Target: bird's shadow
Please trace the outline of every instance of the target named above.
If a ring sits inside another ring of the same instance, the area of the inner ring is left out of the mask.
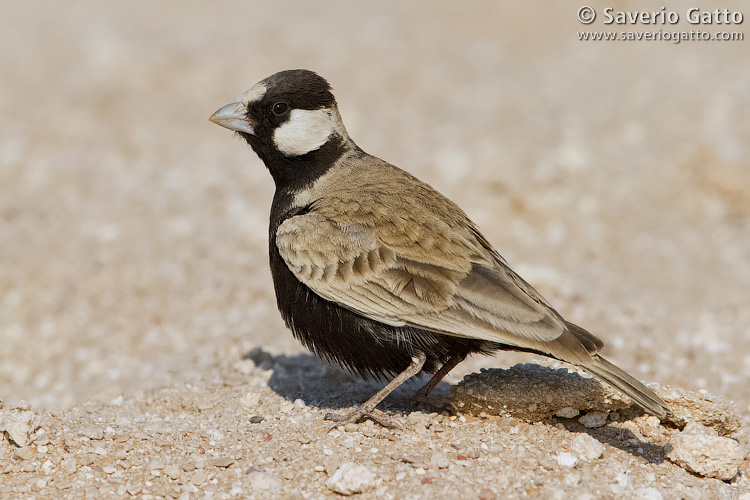
[[[301,398],[306,404],[325,410],[341,411],[361,404],[383,387],[386,381],[366,380],[328,363],[309,353],[273,355],[258,347],[242,356],[251,360],[260,368],[273,370],[268,382],[270,389],[290,402]],[[667,448],[641,439],[630,430],[610,425],[597,428],[587,428],[575,419],[554,418],[545,422],[549,424],[562,423],[569,432],[588,434],[601,443],[610,445],[649,463],[660,463],[667,460]],[[415,400],[414,393],[425,381],[415,377],[398,388],[379,405],[380,409],[403,415],[415,411],[439,411],[446,408],[437,408],[429,404]],[[441,381],[430,395],[435,399],[447,401],[451,385]],[[634,409],[621,412],[628,419],[643,415],[642,411]],[[513,419],[499,419],[498,424],[510,428],[519,421]],[[556,371],[545,367],[537,367],[549,371],[551,375]]]
[[[361,404],[382,388],[389,380],[365,379],[348,372],[337,366],[329,364],[310,353],[272,355],[261,348],[256,348],[242,356],[251,360],[260,368],[273,370],[268,385],[278,395],[290,401],[301,399],[307,404],[321,409],[338,411]],[[384,410],[403,413],[430,408],[429,404],[417,402],[413,399],[414,393],[427,381],[425,377],[413,377],[391,393],[378,407]],[[447,382],[440,382],[430,395],[436,399],[447,399],[450,387]]]

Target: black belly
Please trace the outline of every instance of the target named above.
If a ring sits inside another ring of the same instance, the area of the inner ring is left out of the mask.
[[[488,353],[506,346],[479,340],[448,336],[410,327],[396,327],[368,319],[320,297],[295,277],[283,261],[274,245],[270,245],[270,261],[278,307],[284,320],[296,338],[317,355],[364,377],[391,377],[401,372],[409,365],[413,355],[422,352],[427,356],[423,372],[434,373],[453,355],[465,356],[474,353]]]

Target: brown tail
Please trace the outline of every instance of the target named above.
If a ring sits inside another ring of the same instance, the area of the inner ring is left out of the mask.
[[[648,413],[661,419],[672,415],[671,409],[658,395],[623,370],[597,354],[593,354],[591,363],[581,364],[582,367],[596,376],[619,390],[628,396]]]
[[[602,357],[597,352],[605,346],[602,341],[584,329],[570,322],[565,322],[568,330],[576,340],[588,352],[589,356],[583,355],[578,349],[570,349],[570,352],[576,352],[578,356],[572,356],[567,361],[580,366],[619,390],[628,396],[649,414],[662,418],[673,415],[670,409],[661,398],[639,381],[614,364]],[[574,344],[570,338],[563,335],[560,340],[570,347]]]

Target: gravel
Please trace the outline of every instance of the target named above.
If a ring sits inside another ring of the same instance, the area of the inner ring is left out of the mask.
[[[576,6],[554,2],[532,11],[525,2],[383,2],[376,4],[236,1],[164,3],[138,8],[120,2],[7,2],[0,17],[0,186],[0,458],[0,498],[303,499],[337,498],[327,482],[347,463],[370,471],[361,498],[578,498],[749,499],[750,332],[750,197],[750,67],[745,63],[748,42],[580,42]],[[419,382],[409,382],[381,405],[404,426],[387,430],[367,422],[327,432],[326,412],[344,412],[382,387],[382,382],[362,381],[305,353],[278,318],[267,262],[267,216],[273,188],[269,174],[246,146],[206,120],[210,114],[264,76],[294,66],[315,69],[332,82],[348,131],[364,149],[406,168],[458,202],[517,271],[568,318],[603,338],[607,358],[653,386],[675,411],[664,423],[633,410],[629,401],[569,368],[523,352],[471,358],[460,365],[434,391],[436,406],[412,400]],[[710,30],[742,31],[744,25],[721,25]],[[650,10],[641,0],[627,8]],[[669,29],[691,30],[683,21]]]

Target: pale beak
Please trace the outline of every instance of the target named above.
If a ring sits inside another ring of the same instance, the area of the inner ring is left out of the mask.
[[[245,104],[240,102],[235,102],[222,107],[213,114],[209,119],[212,122],[231,130],[245,133],[253,135],[254,132],[252,124],[247,116],[247,108]]]

